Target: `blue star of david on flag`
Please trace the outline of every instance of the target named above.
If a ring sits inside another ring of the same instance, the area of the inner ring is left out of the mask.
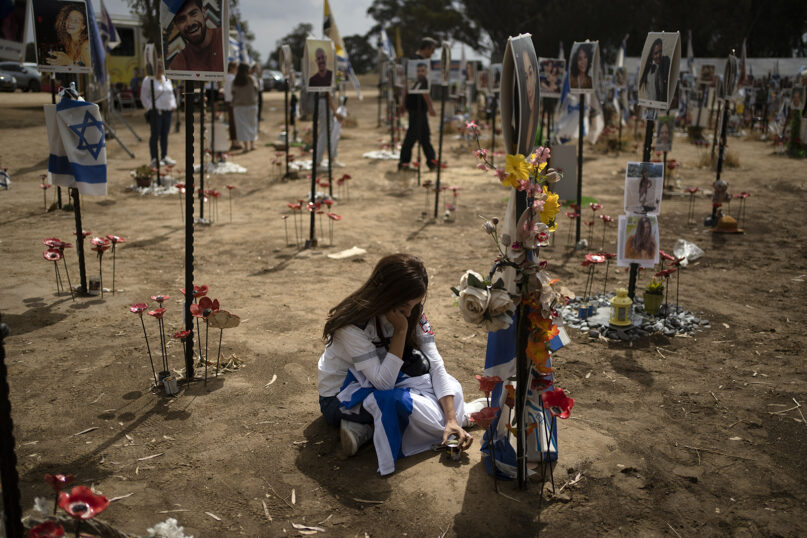
[[[76,147],[77,150],[87,150],[92,156],[96,161],[101,151],[105,146],[105,141],[103,121],[95,119],[89,111],[85,111],[83,122],[78,124],[68,126],[79,138],[79,143]],[[85,132],[87,128],[96,128],[99,132],[98,142],[91,144],[86,137]]]

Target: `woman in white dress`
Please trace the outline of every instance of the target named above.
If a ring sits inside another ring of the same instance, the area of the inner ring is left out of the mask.
[[[373,437],[381,475],[394,473],[396,459],[428,450],[436,443],[445,444],[450,437],[456,437],[461,450],[469,449],[473,438],[460,427],[466,410],[460,384],[446,372],[443,361],[434,343],[434,334],[421,308],[428,288],[428,277],[421,259],[405,254],[394,254],[380,259],[366,283],[330,311],[323,333],[326,348],[318,363],[318,381],[320,408],[327,422],[339,426],[343,450],[348,455],[353,455],[362,443]]]
[[[258,106],[259,88],[258,81],[249,72],[250,66],[245,63],[240,63],[237,72],[232,84],[232,103],[237,141],[244,143],[244,152],[254,150],[254,143],[257,139],[258,127]]]

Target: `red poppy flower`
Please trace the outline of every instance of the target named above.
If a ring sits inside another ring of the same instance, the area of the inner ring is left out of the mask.
[[[745,199],[749,197],[750,197],[750,193],[744,191],[735,196],[741,199]]]
[[[62,254],[60,250],[56,248],[51,248],[43,251],[43,256],[46,260],[56,262],[62,258]]]
[[[568,211],[565,213],[567,217],[571,219],[575,219],[579,217],[580,215],[577,213],[572,211]]]
[[[570,208],[574,210],[579,212],[581,208],[582,207],[578,204],[570,204]]]
[[[324,199],[322,203],[328,207],[331,207],[334,203],[334,201],[330,199]]]
[[[58,492],[67,487],[75,480],[75,476],[71,474],[48,474],[43,475],[45,480],[54,490],[54,491]]]
[[[162,319],[163,316],[166,311],[166,308],[157,308],[157,309],[149,311],[148,314],[149,315],[158,319]]]
[[[603,214],[600,214],[599,217],[600,218],[606,223],[614,222],[612,221],[614,220],[611,216]]]
[[[51,248],[61,249],[70,244],[65,243],[57,238],[53,237],[51,238],[47,238],[43,240],[43,244]]]
[[[598,203],[592,202],[588,204],[592,210],[592,211],[596,211],[602,208],[602,205]]]
[[[497,376],[487,376],[475,375],[475,378],[480,382],[480,388],[485,394],[488,398],[490,394],[494,389],[497,384],[502,382],[501,378]]]
[[[46,190],[52,187],[52,185],[51,184],[41,183],[39,187],[45,190]]]
[[[448,189],[455,193],[460,190],[461,190],[459,186],[449,186]]]
[[[198,286],[194,284],[193,293],[193,298],[205,297],[209,289],[207,285]],[[179,289],[184,296],[186,293],[184,288]]]
[[[675,262],[675,258],[661,249],[659,249],[659,253],[661,257],[669,261]]]
[[[236,186],[235,185],[231,185],[227,184],[229,185],[225,185],[226,188],[231,191],[232,190],[236,188]]]
[[[174,187],[181,190],[184,190],[186,186],[185,183],[175,183]]]
[[[513,408],[515,407],[515,387],[511,384],[505,385],[507,392],[507,396],[505,400],[505,403],[508,407]]]
[[[98,247],[104,246],[110,244],[110,241],[104,238],[100,237],[93,237],[90,242],[94,245]]]
[[[76,486],[71,491],[69,495],[64,492],[59,492],[59,506],[75,519],[80,519],[84,520],[92,518],[106,509],[109,505],[109,501],[104,495],[95,495],[90,488],[83,486]]]
[[[471,414],[471,420],[477,424],[480,428],[487,429],[496,417],[499,407],[484,407],[481,411]]]
[[[65,533],[64,528],[59,524],[53,521],[48,520],[32,528],[29,532],[28,537],[31,538],[61,538]]]
[[[220,197],[221,193],[213,189],[211,189],[208,191],[208,195],[213,197],[216,198]]]
[[[326,214],[331,220],[338,221],[342,219],[342,218],[340,215],[333,213],[330,212]]]
[[[425,188],[428,188],[432,186],[432,181],[428,179],[422,182],[421,186]]]
[[[352,177],[348,174],[343,174],[343,176],[339,179],[343,180],[343,181],[352,179]]]
[[[190,335],[191,331],[189,330],[185,330],[178,332],[174,333],[173,337],[179,339],[183,339]]]
[[[685,189],[685,192],[692,194],[696,193],[699,191],[699,187],[695,186],[697,187],[689,187]]]
[[[596,264],[603,263],[607,260],[606,259],[604,255],[589,253],[590,254],[586,254],[585,259],[587,262]]]
[[[654,275],[656,277],[665,277],[670,275],[676,272],[678,268],[670,268],[659,272]]]
[[[544,405],[550,412],[553,416],[564,419],[569,417],[574,404],[574,399],[567,396],[564,390],[556,387],[553,391],[542,392],[541,397]]]
[[[212,300],[208,297],[204,297],[200,299],[198,304],[194,304],[190,306],[191,315],[198,318],[206,319],[213,313],[219,310],[220,306],[217,299]]]
[[[145,303],[136,303],[131,305],[130,306],[129,308],[131,313],[134,313],[142,315],[142,311],[143,313],[146,309],[147,311],[148,305]]]
[[[532,378],[531,385],[531,390],[542,392],[552,386],[554,382],[552,378],[547,376],[536,376]]]
[[[152,300],[158,302],[160,305],[164,302],[168,301],[170,298],[170,296],[161,294],[157,294],[157,295],[151,297]]]
[[[302,207],[300,203],[287,203],[287,206],[291,209],[296,211],[297,210],[301,210],[301,206]]]

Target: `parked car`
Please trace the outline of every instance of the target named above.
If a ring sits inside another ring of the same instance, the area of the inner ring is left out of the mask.
[[[41,85],[41,76],[37,69],[28,65],[21,64],[11,61],[0,62],[0,70],[4,71],[13,75],[16,79],[16,87],[26,92],[30,91],[39,92]]]
[[[263,87],[263,91],[282,90],[285,82],[282,74],[278,71],[268,69],[263,71],[262,77]]]
[[[10,92],[14,92],[17,88],[17,82],[15,76],[10,73],[4,71],[0,71],[0,91]]]

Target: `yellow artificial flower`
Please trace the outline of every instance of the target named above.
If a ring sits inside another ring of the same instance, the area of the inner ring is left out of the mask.
[[[558,228],[554,220],[560,209],[558,201],[559,197],[557,194],[548,191],[547,187],[543,185],[543,192],[546,197],[543,209],[540,213],[540,218],[541,222],[547,225],[550,231],[554,231]]]
[[[522,154],[516,154],[514,155],[506,154],[506,164],[505,169],[506,175],[503,181],[503,184],[518,189],[520,181],[527,180],[529,179],[529,165]]]

